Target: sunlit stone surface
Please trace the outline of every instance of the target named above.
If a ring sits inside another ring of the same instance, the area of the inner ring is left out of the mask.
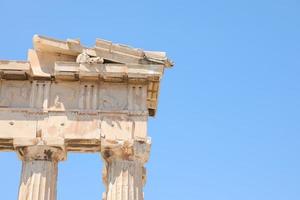
[[[103,180],[107,190],[103,195],[103,200],[144,200],[143,189],[146,178],[146,170],[143,165],[148,161],[151,143],[147,133],[147,124],[148,116],[154,116],[156,112],[160,81],[163,75],[164,69],[173,65],[164,52],[145,51],[123,45],[115,44],[109,41],[97,39],[94,47],[89,48],[81,45],[80,41],[70,39],[63,41],[35,35],[33,39],[34,48],[28,51],[28,61],[0,61],[0,124],[1,128],[0,137],[0,151],[16,151],[23,163],[19,193],[19,200],[56,200],[57,167],[59,162],[67,159],[67,152],[99,152],[106,163],[103,173]]]

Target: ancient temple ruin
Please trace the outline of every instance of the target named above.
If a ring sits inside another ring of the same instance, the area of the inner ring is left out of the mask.
[[[28,61],[0,61],[0,124],[1,128],[0,137],[0,151],[15,151],[22,161],[22,168],[19,192],[19,200],[55,200],[58,169],[58,162],[65,160],[68,152],[99,152],[105,162],[103,173],[103,179],[106,189],[103,195],[103,200],[143,200],[143,188],[146,178],[146,172],[144,165],[148,160],[151,142],[147,134],[147,122],[148,116],[154,116],[156,112],[160,81],[163,75],[164,69],[173,65],[164,52],[146,51],[98,39],[94,47],[90,48],[81,45],[79,40],[72,40],[62,41],[41,36],[35,35],[33,39],[34,48],[28,51]]]

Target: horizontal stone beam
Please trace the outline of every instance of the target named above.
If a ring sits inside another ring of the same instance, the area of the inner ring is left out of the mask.
[[[51,52],[58,53],[62,54],[75,56],[81,53],[85,47],[82,46],[79,41],[72,40],[64,41],[47,37],[38,35],[34,35],[33,39],[34,49],[38,50],[39,51]]]
[[[81,153],[81,152],[85,153],[89,153],[100,152],[101,146],[100,147],[101,141],[100,139],[65,139],[64,142],[64,147],[67,152],[77,152]],[[38,145],[37,140],[37,138],[32,139],[20,138],[14,138],[16,139],[10,138],[0,138],[0,152],[6,152],[17,151],[19,146],[25,146],[23,147],[29,146],[33,146]],[[50,138],[42,138],[46,141]],[[45,142],[45,144],[49,145],[49,143]],[[20,141],[24,141],[21,144]]]
[[[163,65],[150,65],[144,66],[146,65],[124,64],[82,64],[71,62],[56,62],[55,65],[54,77],[57,79],[64,80],[112,80],[116,78],[121,82],[125,81],[125,82],[133,80],[136,82],[136,80],[144,81],[145,80],[160,80],[163,74],[164,69]]]
[[[160,80],[163,74],[164,66],[162,65],[154,65],[132,64],[80,64],[75,62],[59,61],[55,62],[54,71],[52,72],[45,72],[45,69],[43,69],[38,66],[31,66],[28,62],[14,61],[0,61],[0,77],[5,80],[53,80],[57,79],[62,80],[105,80],[109,82],[113,78],[119,78],[119,82],[127,82],[131,80],[138,80],[142,81],[149,80]]]
[[[144,51],[141,49],[129,47],[130,46],[119,44],[115,44],[109,41],[98,39],[96,41],[95,48],[88,48],[81,45],[79,40],[73,40],[69,39],[66,41],[59,40],[37,35],[35,35],[33,39],[34,47],[35,50],[46,52],[63,54],[67,55],[76,56],[85,51],[90,55],[94,56],[98,56],[105,59],[121,63],[144,64],[164,64],[166,68],[174,65],[166,56],[165,52],[149,51]]]
[[[143,114],[153,116],[150,110],[156,110],[159,87],[159,82],[155,81],[140,82],[122,83],[118,82],[110,83],[103,81],[69,81],[59,80],[55,81],[35,80],[31,81],[1,80],[0,83],[0,110],[7,111],[7,110],[16,111],[34,112],[41,111],[46,112],[50,111],[57,112],[63,112],[67,111],[78,112],[90,112],[88,113],[106,112],[132,114]],[[71,74],[64,74],[65,78]]]
[[[28,145],[35,145],[38,138],[43,139],[47,145],[54,143],[58,140],[63,140],[67,150],[77,152],[98,152],[101,138],[105,138],[109,140],[113,140],[117,139],[122,140],[129,140],[142,139],[147,137],[147,116],[143,115],[135,115],[104,113],[93,113],[65,112],[61,113],[53,112],[36,112],[36,113],[21,111],[0,111],[0,125],[1,129],[0,134],[0,151],[11,151],[15,150],[15,146],[21,142]]]

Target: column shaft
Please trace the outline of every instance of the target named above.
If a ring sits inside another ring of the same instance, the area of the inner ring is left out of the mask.
[[[19,192],[19,196],[18,200],[56,200],[56,192],[57,170],[57,162],[53,161],[37,160],[25,160],[23,162],[21,179]]]
[[[108,175],[107,196],[107,200],[143,200],[143,183],[142,179],[143,173],[143,169],[142,165],[139,161],[119,160],[114,160],[107,165],[108,169]]]
[[[18,200],[56,200],[56,188],[58,169],[58,161],[64,160],[66,157],[66,152],[63,147],[54,147],[43,145],[34,145],[36,146],[19,147],[18,150],[19,156],[22,161],[22,171],[20,184],[19,191],[19,196]]]

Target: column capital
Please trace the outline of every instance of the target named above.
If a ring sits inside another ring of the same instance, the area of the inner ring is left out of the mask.
[[[58,161],[65,160],[67,156],[67,152],[65,149],[64,140],[62,139],[56,139],[55,141],[51,140],[44,140],[40,138],[30,139],[32,140],[19,138],[20,139],[15,139],[14,143],[15,149],[16,149],[20,159],[23,160],[28,161],[33,160],[54,161]]]
[[[146,139],[124,140],[114,140],[102,139],[101,142],[101,152],[102,156],[105,161],[110,162],[117,159],[124,160],[130,160],[128,161],[138,160],[143,163],[145,163],[148,161],[150,152],[151,144],[151,140],[152,139],[148,138]]]
[[[35,145],[37,146],[32,146],[20,147],[17,149],[18,153],[19,156],[21,160],[29,161],[32,160],[54,161],[59,161],[67,159],[66,158],[66,151],[60,147],[56,147],[43,145]]]

